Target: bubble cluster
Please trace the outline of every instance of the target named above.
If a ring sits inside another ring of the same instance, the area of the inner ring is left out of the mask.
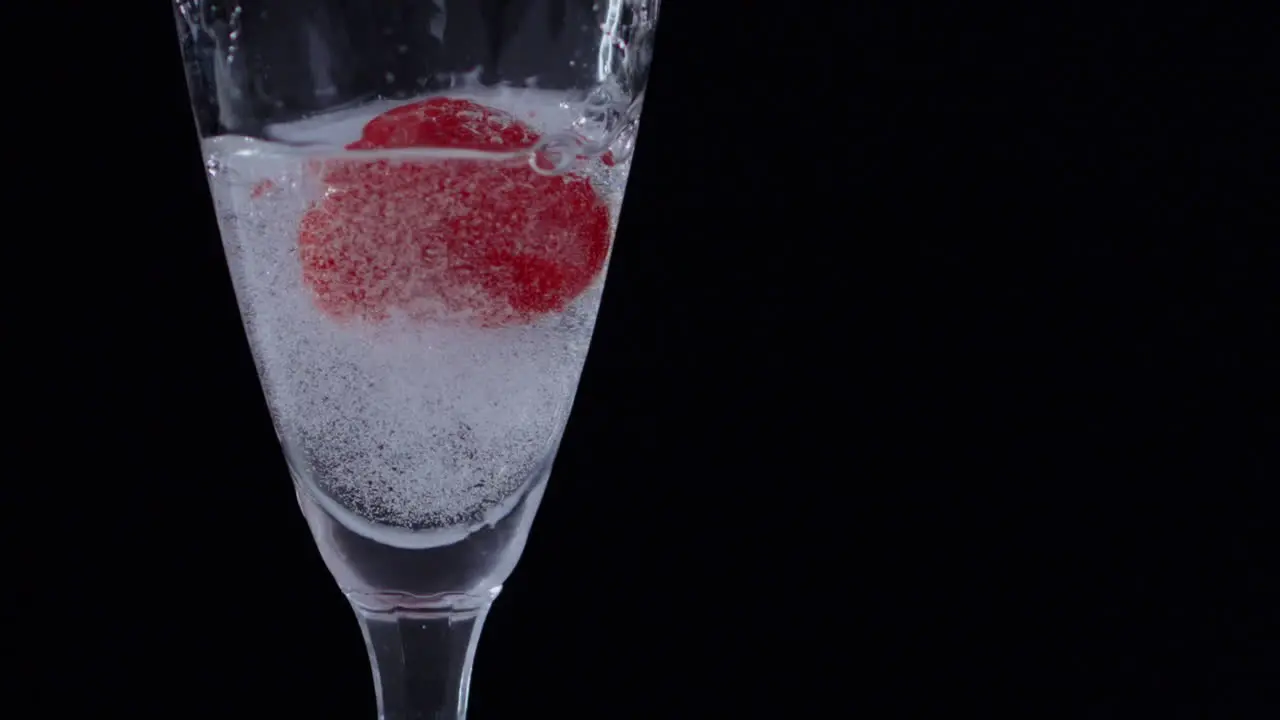
[[[563,311],[545,314],[526,322],[497,326],[452,321],[424,321],[421,315],[394,311],[377,323],[335,318],[318,307],[299,260],[299,224],[321,191],[308,167],[315,159],[287,144],[222,136],[206,141],[206,159],[219,171],[210,178],[228,260],[251,345],[274,421],[295,474],[356,514],[375,523],[417,529],[472,523],[513,493],[554,453],[571,405],[595,318],[604,273]],[[557,98],[534,91],[509,92],[484,100],[545,128],[569,121],[556,117]],[[310,120],[291,131],[308,137],[307,147],[342,147],[375,111],[364,115]],[[591,177],[609,206],[613,224],[627,168],[620,164]],[[282,137],[291,129],[275,128]]]

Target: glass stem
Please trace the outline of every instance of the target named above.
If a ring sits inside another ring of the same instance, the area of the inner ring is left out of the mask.
[[[497,591],[487,598],[467,597],[461,600],[455,597],[438,605],[415,602],[412,608],[400,607],[375,610],[353,601],[353,606],[360,621],[369,653],[374,676],[380,720],[464,720],[466,713],[472,663],[484,620]]]

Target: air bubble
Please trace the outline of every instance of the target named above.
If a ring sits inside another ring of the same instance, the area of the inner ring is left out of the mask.
[[[601,152],[623,117],[623,104],[614,86],[610,84],[594,87],[584,99],[580,115],[571,123],[574,129]]]
[[[615,103],[615,99],[609,88],[605,86],[596,86],[588,95],[585,101],[587,107],[593,109],[600,109],[609,107]]]
[[[621,163],[627,161],[634,151],[638,132],[638,122],[635,118],[621,128],[609,148],[615,162]]]
[[[534,171],[544,175],[559,175],[571,169],[582,155],[582,149],[583,143],[581,139],[573,136],[560,134],[548,136],[538,143],[530,157],[530,165]]]

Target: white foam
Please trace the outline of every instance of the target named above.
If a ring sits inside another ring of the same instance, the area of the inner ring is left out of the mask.
[[[295,472],[368,521],[405,527],[437,527],[474,522],[515,492],[552,454],[568,415],[596,315],[603,275],[564,312],[527,325],[487,329],[463,325],[433,325],[396,318],[381,325],[336,322],[318,310],[303,279],[297,251],[298,222],[318,190],[306,169],[306,156],[271,142],[222,137],[205,141],[213,192],[235,287],[269,404]],[[384,104],[272,129],[267,136],[293,142],[341,144],[357,138],[364,121],[388,107]],[[482,101],[533,122],[542,132],[568,127],[572,114],[555,94],[508,90],[487,95]],[[597,169],[592,175],[616,218],[627,167],[622,163],[611,169]]]

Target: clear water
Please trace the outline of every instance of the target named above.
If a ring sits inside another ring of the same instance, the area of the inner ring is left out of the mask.
[[[445,317],[436,321],[395,315],[381,322],[338,321],[321,311],[304,279],[298,253],[299,222],[324,191],[315,174],[315,160],[345,154],[370,159],[370,152],[347,153],[339,148],[357,139],[367,120],[399,103],[378,103],[267,130],[265,139],[224,136],[206,139],[204,151],[219,222],[236,293],[268,403],[312,529],[344,589],[376,588],[418,592],[463,591],[510,569],[498,556],[516,557],[542,489],[571,406],[596,317],[604,272],[564,310],[528,322],[489,327]],[[549,135],[582,125],[583,111],[556,94],[532,89],[455,93],[507,112]],[[572,171],[588,177],[610,210],[612,235],[629,166],[629,152],[612,165],[588,159]],[[395,161],[412,154],[415,163],[477,154],[452,151],[382,151]]]

